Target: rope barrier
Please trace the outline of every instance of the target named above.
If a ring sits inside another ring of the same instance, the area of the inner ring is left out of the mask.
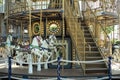
[[[11,78],[13,79],[22,80],[58,80],[58,78],[43,78],[45,79],[41,78],[43,79],[39,78],[29,79],[31,78],[28,79],[20,78],[12,76]],[[96,77],[90,78],[89,77],[85,78],[81,77],[82,78],[77,78],[78,80],[82,79],[91,80],[104,80],[109,79],[109,77],[105,77],[99,78]],[[62,78],[62,76],[60,80],[76,80],[73,78]],[[5,78],[7,78],[6,76]]]
[[[46,64],[46,63],[54,63],[54,62],[57,62],[58,63],[58,67],[57,67],[57,74],[59,75],[57,76],[57,80],[61,80],[61,79],[64,80],[65,79],[66,80],[67,78],[66,79],[65,78],[64,79],[60,76],[60,64],[61,62],[66,62],[66,63],[89,63],[90,65],[91,63],[97,63],[97,62],[107,61],[108,60],[109,64],[108,65],[109,66],[109,74],[108,74],[108,77],[102,77],[102,78],[100,78],[99,79],[97,78],[97,80],[103,80],[103,79],[108,79],[111,80],[112,77],[111,77],[113,75],[111,74],[111,60],[112,58],[109,57],[108,59],[96,60],[95,61],[71,61],[71,60],[65,60],[60,58],[59,56],[58,59],[52,60],[47,62],[40,62],[40,64]],[[19,62],[19,61],[15,60],[10,57],[8,59],[0,60],[0,62],[3,61],[3,62],[5,61],[8,60],[9,65],[8,66],[9,68],[8,68],[8,79],[11,80],[11,78],[16,78],[16,77],[13,77],[11,76],[12,68],[11,65],[12,65],[12,62],[16,62],[16,63],[29,64],[29,62]],[[32,63],[32,65],[37,65],[38,63]],[[91,79],[91,80],[95,80],[95,79]],[[31,80],[33,80],[32,78]],[[39,79],[42,80],[42,79]],[[109,59],[109,60],[108,59]],[[22,78],[21,79],[22,79]],[[50,79],[50,78],[49,78]],[[27,79],[26,79],[27,80]],[[30,80],[30,79],[29,79]],[[35,79],[36,80],[36,79]],[[45,80],[45,79],[44,79]],[[47,79],[46,80],[47,80]],[[52,79],[53,80],[53,79]]]
[[[91,61],[72,61],[68,60],[60,59],[61,62],[74,63],[95,63],[104,61],[108,61],[108,59],[99,60]],[[57,59],[54,60],[53,60],[46,62],[40,62],[40,64],[51,63],[57,62]],[[30,64],[27,62],[22,62],[12,59],[13,62],[25,64]],[[32,63],[33,65],[37,65],[39,63]]]
[[[90,61],[75,61],[65,60],[61,59],[62,62],[75,63],[95,63],[105,61],[109,60],[107,59],[100,60]]]
[[[57,78],[49,78],[51,77],[43,78],[33,78],[35,79],[31,78],[27,78],[29,79],[22,78],[11,76],[12,79],[23,80],[57,80]],[[90,80],[108,80],[110,78],[106,76],[106,77],[99,78],[97,77],[92,77],[94,78],[88,77],[83,78],[85,77],[79,77],[75,78],[78,80],[82,80],[80,79],[85,80],[83,79]],[[61,80],[74,80],[76,79],[74,78],[62,78],[61,76]],[[9,78],[6,76],[4,77],[0,77],[0,79],[3,78]],[[116,77],[112,77],[112,79],[116,79]],[[118,78],[120,78],[119,76]]]
[[[3,62],[8,61],[8,59],[2,59],[1,61],[0,59],[0,63]]]
[[[2,76],[4,77],[0,77],[0,79],[4,78],[8,78],[8,76]]]
[[[53,60],[46,62],[40,62],[40,64],[51,63],[57,62],[57,59],[54,60]],[[25,64],[30,64],[27,62],[20,62],[13,59],[12,60],[13,62]],[[37,65],[39,63],[32,63],[32,65]]]

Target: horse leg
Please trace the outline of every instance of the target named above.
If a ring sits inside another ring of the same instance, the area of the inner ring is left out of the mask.
[[[41,61],[42,55],[39,55],[37,67],[37,71],[41,71]]]
[[[23,53],[21,52],[17,52],[16,55],[17,53],[16,58],[17,62],[21,64],[19,65],[22,66],[22,57]]]
[[[45,69],[48,69],[48,62],[51,56],[51,53],[49,52],[46,53],[47,56],[47,59],[46,62],[44,66]],[[48,55],[47,53],[49,53]],[[50,55],[49,55],[50,54]]]
[[[55,53],[56,58],[54,59],[57,59],[59,54],[58,55],[57,49],[58,48],[54,47],[53,53]]]
[[[37,67],[37,71],[41,71],[41,57],[39,57]]]
[[[32,55],[30,54],[28,54],[29,64],[29,73],[33,73],[33,69],[32,62]]]

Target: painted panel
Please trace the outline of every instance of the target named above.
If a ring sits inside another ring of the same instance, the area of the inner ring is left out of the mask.
[[[60,55],[62,59],[67,60],[71,60],[72,58],[71,59],[72,55],[71,57],[72,53],[71,40],[69,38],[65,38],[65,40],[63,43],[61,39],[57,40],[56,47],[57,45],[58,53],[59,51],[61,52],[57,54],[59,54],[59,57]],[[72,64],[70,63],[61,63],[61,65],[65,68],[71,68]],[[52,63],[48,66],[51,68],[57,68],[57,64],[59,63],[55,62],[57,63]],[[51,59],[52,60],[56,59],[56,55],[53,55]]]

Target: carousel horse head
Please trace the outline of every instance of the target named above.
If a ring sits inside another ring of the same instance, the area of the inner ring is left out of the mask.
[[[54,36],[54,32],[53,34],[49,36],[49,42],[52,44],[54,44],[56,41],[57,40],[55,34]]]
[[[49,43],[48,39],[44,39],[42,43],[41,48],[43,48],[47,50],[49,45]]]
[[[36,46],[38,46],[39,47],[42,43],[43,40],[42,37],[37,35],[37,36],[34,37],[31,44],[33,47]]]
[[[48,41],[49,39],[49,44],[50,46],[54,46],[54,45],[57,40],[55,35],[54,34],[54,33],[50,35]]]

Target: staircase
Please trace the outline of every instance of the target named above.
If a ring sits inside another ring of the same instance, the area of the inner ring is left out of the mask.
[[[81,25],[84,32],[85,42],[86,40],[87,46],[85,50],[85,59],[86,61],[90,61],[95,60],[93,61],[98,60],[102,60],[103,58],[99,49],[97,46],[97,45],[93,37],[89,28],[89,26],[88,28],[83,20]],[[106,65],[104,61],[100,62],[90,64],[86,64],[85,67],[86,67],[85,72],[87,74],[107,74],[108,70]]]
[[[69,3],[68,1],[67,3],[67,0],[65,2],[65,16],[67,29],[71,37],[73,43],[76,50],[76,52],[80,60],[90,61],[95,60],[101,60],[104,58],[101,55],[101,53],[98,47],[97,46],[95,41],[88,27],[86,26],[84,20],[83,22],[79,22],[78,19],[78,17],[74,15],[74,10]],[[107,72],[107,66],[104,61],[102,62],[92,63],[88,64],[90,63],[84,63],[86,64],[81,63],[81,65],[83,69],[85,75],[94,75],[98,74],[99,76],[99,74],[103,75],[107,74],[108,70]]]

